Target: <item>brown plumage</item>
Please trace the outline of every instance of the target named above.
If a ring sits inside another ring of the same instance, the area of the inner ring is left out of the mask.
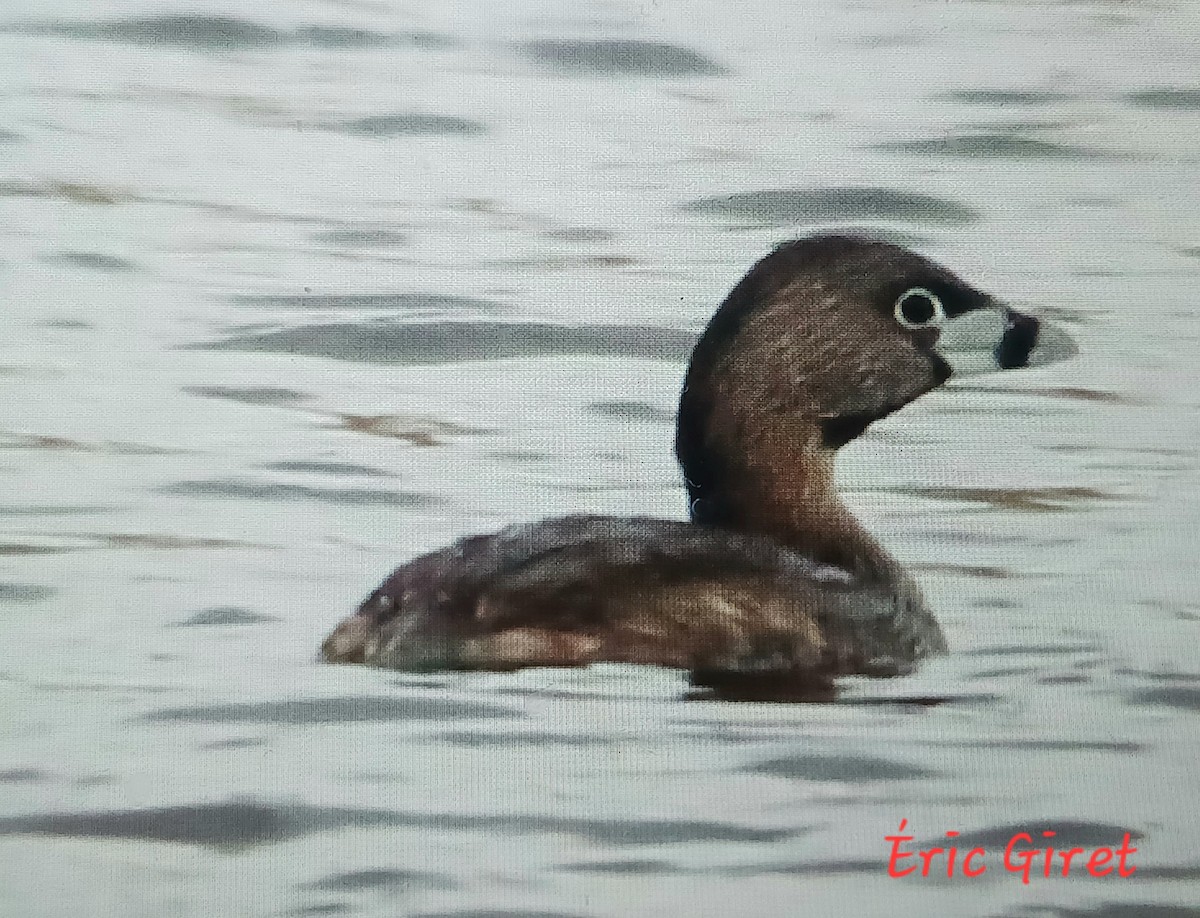
[[[835,451],[872,423],[943,383],[951,371],[935,350],[942,320],[994,305],[991,299],[940,266],[897,246],[852,236],[819,236],[782,245],[753,267],[722,304],[695,348],[681,398],[676,450],[687,483],[692,522],[583,516],[559,518],[464,540],[400,566],[323,644],[324,659],[410,669],[513,669],[530,666],[574,666],[605,661],[680,667],[729,697],[828,698],[834,677],[845,674],[894,675],[910,671],[920,658],[946,649],[942,634],[912,580],[842,504],[832,483]],[[1002,349],[1010,366],[1022,364],[1036,341],[1036,321],[1010,313]],[[938,321],[913,323],[898,304],[916,290],[914,313],[933,310]],[[1019,324],[1025,336],[1019,343],[1011,330]]]

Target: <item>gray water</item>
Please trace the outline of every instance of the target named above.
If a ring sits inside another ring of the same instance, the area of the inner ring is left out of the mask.
[[[1195,289],[1200,278],[1200,9],[1184,0],[1060,3],[809,0],[799,3],[402,3],[397,0],[299,0],[285,4],[8,1],[0,21],[0,711],[0,915],[13,916],[553,915],[558,916],[1185,916],[1199,903],[1200,601],[1193,546],[1200,513]],[[1068,327],[1081,349],[1071,362],[957,384],[890,418],[845,451],[839,473],[850,503],[921,581],[955,650],[906,680],[851,680],[835,705],[741,705],[689,700],[681,674],[632,668],[419,677],[314,662],[321,637],[396,563],[459,535],[574,510],[681,516],[684,502],[670,450],[674,404],[691,337],[744,269],[778,240],[830,225],[873,228],[943,261],[1000,297]],[[1133,832],[1135,876],[1019,878],[999,866],[1012,833],[1046,828],[1061,846],[1115,846]],[[988,851],[984,877],[887,876],[888,841],[903,819],[920,844],[954,831]]]

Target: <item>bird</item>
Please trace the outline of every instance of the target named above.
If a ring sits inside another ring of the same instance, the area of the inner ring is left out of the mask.
[[[911,673],[924,658],[947,652],[945,637],[916,582],[843,503],[833,482],[836,453],[875,423],[946,383],[954,373],[947,345],[955,341],[998,371],[1028,366],[1044,343],[1070,340],[1036,318],[1006,307],[948,269],[902,246],[867,236],[827,232],[783,243],[753,265],[722,302],[693,348],[679,401],[675,446],[688,497],[688,520],[574,514],[469,537],[401,565],[333,630],[320,649],[322,660],[422,671],[510,671],[530,667],[571,667],[606,662],[686,669],[695,687],[734,700],[821,701],[836,697],[836,679],[849,675],[891,677]]]

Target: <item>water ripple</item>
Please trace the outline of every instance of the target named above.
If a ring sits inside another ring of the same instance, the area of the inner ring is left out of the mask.
[[[805,187],[769,189],[696,199],[682,206],[687,211],[773,225],[853,220],[899,220],[919,223],[962,224],[977,221],[980,215],[971,208],[951,200],[920,193],[909,193],[881,187]]]
[[[334,49],[375,48],[406,46],[416,48],[441,48],[453,45],[454,40],[444,35],[428,32],[383,33],[361,28],[309,26],[290,31],[280,30],[248,20],[231,17],[180,14],[104,20],[56,21],[9,24],[4,30],[28,34],[51,34],[78,39],[203,51],[253,50],[300,46]]]
[[[666,327],[601,325],[573,326],[539,323],[449,322],[383,322],[301,326],[263,333],[235,336],[220,341],[189,346],[196,349],[274,352],[362,362],[424,365],[551,355],[580,354],[604,357],[629,357],[680,362],[687,359],[696,340],[695,332]]]
[[[562,71],[579,74],[622,75],[668,77],[718,75],[726,73],[726,69],[707,57],[691,49],[669,44],[630,40],[537,40],[518,44],[518,49],[541,62]]]

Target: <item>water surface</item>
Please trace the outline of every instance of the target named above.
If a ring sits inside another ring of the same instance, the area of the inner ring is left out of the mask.
[[[215,0],[153,10],[127,0],[10,3],[0,22],[0,303],[0,530],[0,914],[18,916],[556,915],[951,915],[963,918],[1175,918],[1198,914],[1200,611],[1193,543],[1200,520],[1197,130],[1196,6],[1186,3],[865,2],[605,4],[324,2],[271,5]],[[782,239],[828,226],[867,229],[941,259],[1001,298],[1066,325],[1081,347],[1074,361],[952,386],[876,426],[844,453],[839,473],[851,504],[921,580],[956,652],[902,681],[851,680],[835,705],[732,705],[692,700],[680,674],[618,667],[508,675],[410,675],[316,664],[322,637],[394,564],[455,537],[549,514],[586,511],[683,516],[684,498],[669,446],[686,351],[708,315],[749,264]],[[919,843],[959,836],[994,850],[1020,829],[1061,831],[1063,843],[1117,845],[1128,831],[1139,849],[1134,878],[888,878],[886,838],[905,820]]]

